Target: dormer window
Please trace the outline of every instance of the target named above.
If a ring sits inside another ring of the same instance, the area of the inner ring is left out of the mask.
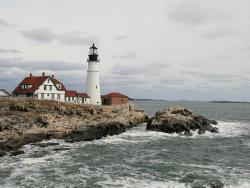
[[[57,84],[57,88],[60,89],[61,89],[61,84]]]
[[[32,86],[33,85],[22,84],[21,86],[22,90],[26,90],[31,88]]]

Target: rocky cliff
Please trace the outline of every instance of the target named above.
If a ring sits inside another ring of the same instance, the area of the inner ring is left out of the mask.
[[[146,121],[147,117],[142,110],[134,108],[133,104],[128,104],[116,106],[103,106],[81,105],[72,104],[53,101],[45,101],[21,99],[17,100],[4,100],[0,101],[0,156],[5,154],[6,151],[13,151],[25,144],[53,138],[64,139],[69,142],[89,140],[98,139],[104,136],[118,134],[123,132],[128,128],[135,126]]]

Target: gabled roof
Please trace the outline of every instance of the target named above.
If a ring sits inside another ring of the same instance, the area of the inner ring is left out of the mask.
[[[113,98],[128,98],[128,96],[122,94],[117,92],[114,92],[110,93],[106,95],[102,96],[104,97]]]
[[[77,93],[77,96],[83,98],[90,98],[87,93]]]
[[[57,87],[56,83],[57,84],[61,84],[61,89],[58,88],[58,90],[66,91],[66,89],[64,85],[59,81],[56,79],[52,77],[49,78],[52,80],[52,81],[56,86]]]
[[[13,93],[16,94],[33,94],[49,77],[50,79],[55,85],[57,87],[56,84],[61,84],[61,89],[58,88],[56,89],[64,91],[66,90],[64,85],[60,82],[54,78],[53,78],[49,76],[28,76],[30,77],[25,77],[18,85],[14,90]],[[22,85],[32,85],[32,87],[28,89],[23,90],[22,87]]]
[[[11,94],[6,91],[7,90],[1,89],[0,90],[1,91],[7,95],[5,96],[11,96]]]

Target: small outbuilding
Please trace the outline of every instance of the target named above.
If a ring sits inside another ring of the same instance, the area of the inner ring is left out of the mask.
[[[113,92],[106,95],[103,95],[102,98],[103,104],[106,105],[115,105],[124,104],[128,103],[128,96],[122,94],[117,92]]]
[[[66,90],[65,93],[65,102],[69,102],[79,104],[89,104],[90,97],[86,94],[88,93],[79,93],[75,91],[70,90]]]
[[[1,89],[0,90],[0,98],[6,98],[11,96],[11,94],[6,91],[7,90]]]

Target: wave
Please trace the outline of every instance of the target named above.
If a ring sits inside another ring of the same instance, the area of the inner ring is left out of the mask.
[[[171,134],[167,133],[159,132],[142,130],[130,131],[123,133],[123,135],[139,137],[149,137],[153,139],[156,138],[178,137],[192,138],[201,137],[212,137],[210,138],[217,137],[232,137],[239,136],[243,135],[250,134],[250,124],[245,122],[231,122],[219,121],[217,125],[215,126],[219,128],[219,133],[212,133],[207,131],[206,133],[202,135],[198,134],[198,131],[194,131],[192,132],[193,136],[189,137],[183,136],[175,133]]]
[[[105,181],[96,184],[104,188],[116,187],[131,188],[137,188],[141,187],[148,188],[191,188],[191,186],[184,184],[186,183],[181,183],[177,181],[160,181],[140,180],[133,178],[124,178],[124,180],[120,179],[115,180],[113,179],[109,179]]]
[[[188,139],[206,137],[204,138],[226,137],[234,137],[243,135],[250,134],[250,126],[248,123],[242,122],[231,122],[219,121],[217,125],[215,126],[219,128],[219,133],[212,133],[207,131],[206,133],[202,135],[198,134],[198,131],[194,131],[192,132],[192,136],[188,137],[175,133],[171,134],[162,132],[152,131],[147,131],[146,128],[146,124],[142,124],[142,125],[131,129],[119,135],[109,136],[106,137],[99,140],[77,143],[73,144],[73,146],[77,147],[90,144],[102,145],[105,144],[125,144],[130,143],[134,144],[142,142],[148,142],[153,140],[164,139],[170,139],[173,137],[178,137]],[[250,143],[246,142],[245,145],[250,145]]]

